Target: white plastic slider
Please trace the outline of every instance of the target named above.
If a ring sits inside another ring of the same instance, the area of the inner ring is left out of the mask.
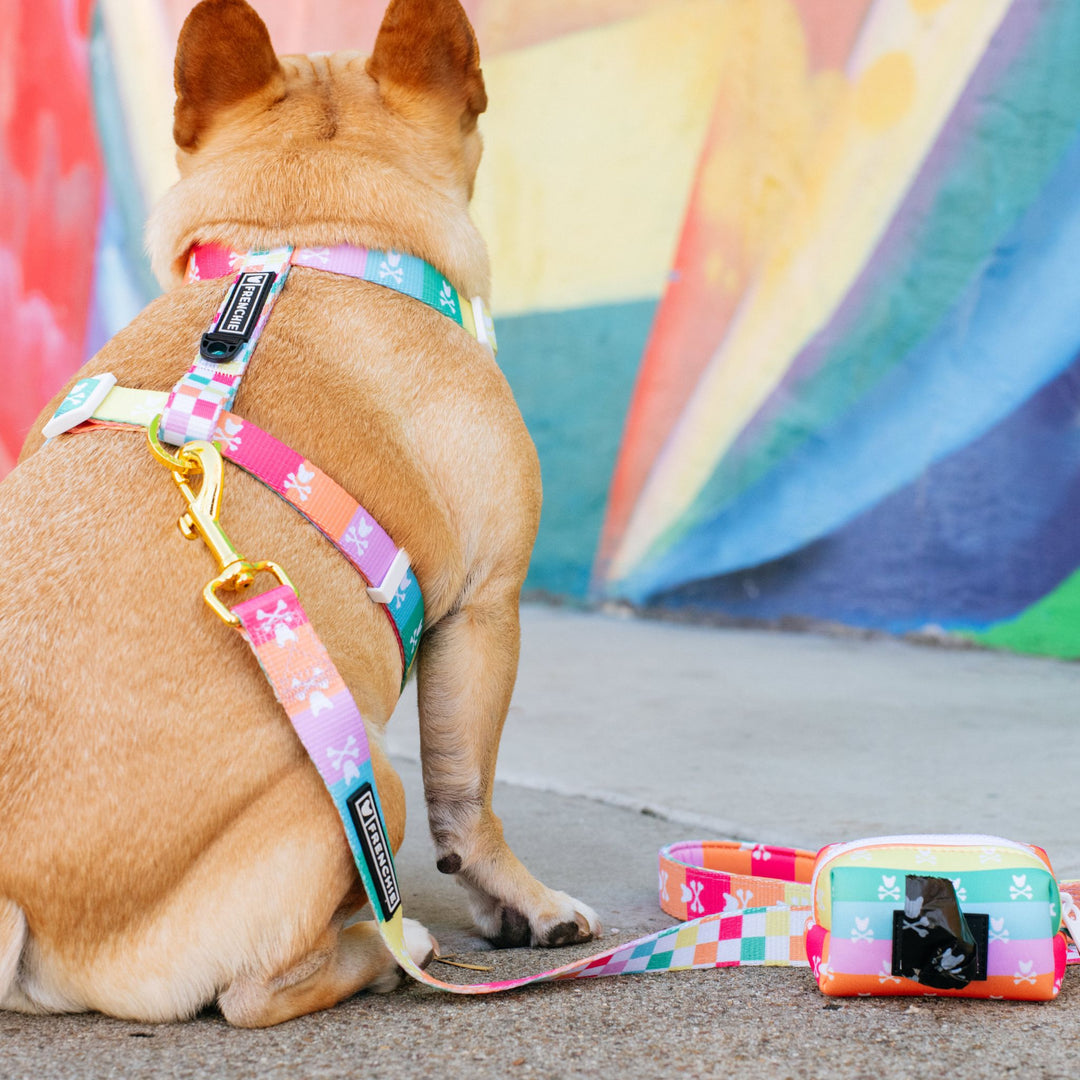
[[[404,549],[399,549],[382,582],[378,587],[368,587],[367,591],[369,595],[376,603],[387,604],[393,599],[411,565],[409,556]]]
[[[478,296],[471,299],[471,304],[476,331],[476,336],[479,343],[487,348],[494,358],[497,354],[497,346],[494,328],[494,323],[482,299]]]
[[[116,384],[116,377],[110,373],[104,373],[100,375],[82,379],[77,382],[51,419],[42,427],[42,435],[47,439],[53,438],[90,419]]]

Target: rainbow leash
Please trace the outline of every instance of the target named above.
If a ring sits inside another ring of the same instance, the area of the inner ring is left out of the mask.
[[[510,980],[476,984],[457,984],[441,981],[418,967],[405,950],[401,896],[379,800],[366,732],[358,709],[289,584],[280,586],[264,594],[241,602],[231,611],[332,797],[383,939],[401,967],[419,982],[456,994],[490,994],[542,982],[623,974],[746,965],[807,966],[803,935],[808,906],[774,906],[714,913],[538,974]],[[792,898],[808,899],[806,885],[791,890]],[[777,859],[788,857],[787,849],[775,849]],[[771,849],[755,848],[759,855]]]

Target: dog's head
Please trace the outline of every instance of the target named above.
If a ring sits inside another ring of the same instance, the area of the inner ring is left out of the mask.
[[[176,101],[174,131],[181,178],[156,208],[148,229],[148,244],[156,273],[166,286],[179,282],[188,249],[195,241],[224,243],[235,248],[353,244],[408,251],[435,264],[467,294],[487,296],[487,254],[467,212],[482,148],[476,120],[487,104],[475,35],[458,0],[391,0],[370,58],[354,52],[277,57],[264,23],[245,0],[203,0],[188,15],[180,34],[175,67]]]

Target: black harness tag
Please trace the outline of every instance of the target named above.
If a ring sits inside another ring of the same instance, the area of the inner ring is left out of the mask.
[[[250,340],[259,317],[276,279],[276,275],[271,271],[244,272],[239,276],[229,292],[218,325],[203,335],[200,347],[200,354],[203,359],[213,363],[225,363],[232,359],[243,344]]]
[[[384,921],[389,921],[401,905],[401,901],[390,849],[375,802],[371,783],[365,783],[346,799],[356,832],[360,841],[368,871],[374,883]]]

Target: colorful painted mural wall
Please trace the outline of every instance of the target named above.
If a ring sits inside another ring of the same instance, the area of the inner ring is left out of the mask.
[[[895,631],[946,632],[1010,649],[1080,657],[1080,128],[1080,4],[1070,0],[465,0],[480,39],[491,104],[475,212],[492,250],[502,363],[542,454],[546,504],[529,586],[539,592],[699,610],[753,620],[803,619]],[[0,318],[8,336],[0,410],[0,472],[10,467],[31,419],[67,375],[156,291],[140,251],[146,209],[172,181],[170,51],[190,0],[0,0]],[[371,46],[383,0],[255,0],[281,52]]]

